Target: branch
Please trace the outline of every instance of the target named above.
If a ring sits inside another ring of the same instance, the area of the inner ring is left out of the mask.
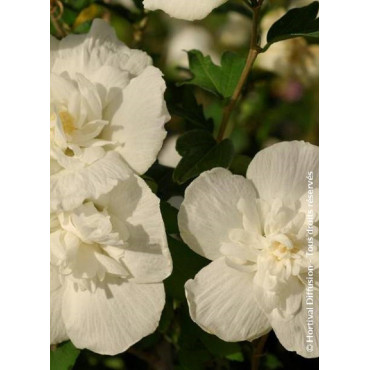
[[[59,21],[63,13],[64,9],[64,7],[60,0],[51,0],[50,3],[50,15],[51,21],[56,31],[58,38],[62,38],[66,36],[66,34],[62,27],[60,26]],[[59,14],[57,16],[55,15],[59,10]]]
[[[258,370],[259,366],[260,360],[263,355],[264,346],[265,346],[269,334],[267,334],[259,338],[259,339],[257,343],[254,347],[254,349],[252,359],[252,363],[251,370]]]
[[[245,66],[242,72],[241,76],[228,105],[225,106],[221,123],[217,138],[218,143],[223,140],[228,124],[231,114],[240,96],[243,87],[249,75],[255,61],[258,55],[261,51],[261,47],[259,45],[258,24],[259,26],[260,11],[263,1],[264,0],[259,0],[255,6],[252,6],[252,11],[253,13],[252,24],[250,46]]]

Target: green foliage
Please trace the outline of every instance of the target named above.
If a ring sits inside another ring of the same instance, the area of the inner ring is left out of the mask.
[[[184,82],[181,84],[192,84],[200,87],[222,98],[230,98],[232,95],[236,87],[245,64],[245,58],[231,52],[225,52],[222,56],[220,66],[214,64],[210,57],[211,56],[204,56],[199,50],[190,50],[188,54],[190,70],[193,76],[190,80]]]
[[[282,369],[283,367],[282,363],[281,363],[277,357],[271,354],[268,354],[264,357],[263,361],[265,368],[269,370],[273,370]]]
[[[179,232],[177,220],[177,209],[172,206],[167,202],[163,201],[160,202],[160,207],[163,220],[165,225],[166,233],[169,234],[178,234]]]
[[[239,155],[235,155],[229,169],[234,174],[245,176],[247,171],[248,166],[251,161],[251,158],[247,156],[237,154]]]
[[[280,41],[297,37],[304,37],[318,39],[319,35],[319,19],[317,16],[319,8],[319,2],[315,1],[314,2],[304,7],[289,10],[285,15],[273,24],[267,34],[267,44],[264,48],[264,52],[274,43]]]
[[[181,365],[181,369],[186,370],[203,370],[204,368],[204,363],[211,360],[212,358],[208,351],[207,351],[203,349],[202,349],[197,348],[189,350],[185,349],[181,349],[179,353],[179,361]]]
[[[87,21],[85,22],[84,22],[75,27],[74,32],[77,34],[83,33],[87,33],[91,27],[92,21]]]
[[[226,359],[232,362],[240,362],[244,361],[244,355],[240,344],[226,342],[213,335],[207,333],[192,321],[188,312],[188,307],[183,306],[178,310],[179,318],[179,323],[180,331],[178,339],[179,353],[179,361],[182,369],[197,369],[201,370],[208,369],[218,369],[225,368],[226,360]]]
[[[221,13],[236,12],[241,14],[249,18],[252,18],[252,13],[250,9],[237,2],[228,1],[226,3],[219,7],[214,10],[215,13]]]
[[[185,86],[176,92],[181,96],[176,96],[176,99],[172,98],[167,95],[167,99],[166,99],[169,111],[171,115],[175,115],[184,119],[188,124],[190,128],[199,129],[204,129],[213,132],[213,122],[211,119],[207,119],[204,114],[202,105],[198,104],[190,87]]]
[[[89,6],[89,5],[94,2],[91,0],[64,0],[64,4],[65,8],[66,6],[76,10],[80,10],[85,8]]]
[[[174,311],[172,303],[170,299],[167,299],[164,308],[162,312],[161,318],[159,323],[158,330],[160,333],[165,334],[169,330],[171,325],[174,318]]]
[[[174,181],[181,184],[197,176],[204,171],[217,167],[222,167],[226,168],[230,165],[234,155],[234,149],[231,140],[226,139],[219,143],[216,142],[216,141],[210,133],[204,130],[193,130],[186,133],[178,139],[176,148],[182,158],[175,170],[173,174]]]
[[[239,343],[230,342],[226,342],[220,339],[214,335],[209,334],[203,331],[202,330],[199,334],[200,339],[205,346],[209,351],[210,353],[219,358],[223,358],[225,357],[231,360],[240,362],[244,361],[244,357]]]
[[[80,350],[74,347],[73,343],[69,341],[61,344],[54,350],[50,350],[50,370],[71,370],[80,352]]]
[[[205,266],[209,263],[209,261],[195,253],[186,245],[182,241],[169,236],[168,237],[168,243],[173,262],[173,271],[170,277],[168,277],[165,281],[166,292],[173,298],[179,301],[185,301],[184,285],[186,281],[192,278]]]
[[[119,370],[124,369],[124,363],[122,359],[118,357],[111,357],[105,359],[105,366],[113,370]]]
[[[152,191],[154,193],[156,193],[158,189],[158,186],[154,179],[148,176],[143,175],[142,177],[146,183]]]
[[[100,5],[114,14],[114,15],[119,16],[128,21],[132,23],[134,23],[140,20],[142,16],[140,13],[136,12],[133,13],[124,7],[114,2],[110,3],[101,0],[99,1],[95,1],[96,3]]]
[[[144,9],[143,0],[133,0],[133,1],[138,9],[142,10]]]

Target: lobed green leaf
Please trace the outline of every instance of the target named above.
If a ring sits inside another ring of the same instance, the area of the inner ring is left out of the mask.
[[[166,101],[167,101],[168,108],[171,115],[175,115],[179,117],[183,118],[189,123],[192,128],[197,129],[204,129],[213,132],[213,122],[211,119],[207,119],[204,114],[202,105],[198,104],[189,86],[185,86],[181,92],[181,96],[177,97],[178,98],[175,102],[167,97]]]
[[[245,59],[237,54],[230,52],[225,52],[222,56],[221,61],[221,65],[215,65],[209,56],[204,56],[199,50],[192,50],[188,52],[189,63],[189,67],[193,77],[189,80],[181,83],[181,85],[186,84],[190,84],[195,85],[220,97],[226,99],[231,97],[236,87],[239,80],[245,64]]]
[[[232,161],[234,154],[234,148],[231,140],[226,139],[219,143],[216,142],[216,141],[210,133],[204,130],[193,130],[186,133],[179,138],[177,142],[176,148],[182,158],[173,173],[173,180],[178,183],[182,184],[191,179],[197,176],[204,171],[217,167],[221,167],[228,168]]]

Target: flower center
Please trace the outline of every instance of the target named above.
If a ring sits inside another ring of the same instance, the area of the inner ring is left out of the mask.
[[[232,229],[229,233],[229,241],[224,243],[221,248],[221,253],[225,255],[232,262],[246,270],[253,271],[261,270],[260,272],[275,276],[281,281],[289,279],[290,276],[298,276],[307,269],[311,261],[307,256],[307,233],[306,216],[299,203],[287,206],[281,200],[277,199],[268,203],[261,200],[257,201],[259,216],[260,231],[251,229],[250,223],[245,219],[245,204],[240,201],[238,207],[243,216],[243,229]],[[317,251],[317,247],[315,247],[315,254]]]
[[[62,123],[63,128],[64,132],[68,135],[71,135],[76,129],[75,125],[74,124],[74,119],[71,114],[67,111],[61,111],[60,113],[59,111],[59,116]]]
[[[299,251],[299,249],[295,247],[289,247],[279,242],[273,242],[270,248],[271,253],[275,256],[278,261],[280,261],[285,258],[290,258]]]
[[[82,157],[86,148],[97,147],[102,148],[109,143],[99,137],[103,129],[110,123],[103,119],[103,104],[97,90],[96,86],[88,81],[81,75],[75,81],[65,77],[52,75],[52,82],[55,78],[55,84],[51,84],[51,126],[51,144],[53,148],[53,154],[60,165],[63,167],[76,163],[63,157],[68,156],[73,156]],[[91,153],[88,153],[89,160],[91,163]],[[101,148],[96,150],[101,152]]]

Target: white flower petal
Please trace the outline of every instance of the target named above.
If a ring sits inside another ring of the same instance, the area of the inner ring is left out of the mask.
[[[50,66],[52,70],[54,63],[57,56],[57,52],[59,48],[59,40],[55,38],[55,37],[51,35],[50,38]]]
[[[302,303],[302,309],[290,320],[285,320],[281,319],[280,315],[274,313],[268,316],[274,331],[280,342],[287,350],[296,352],[303,357],[308,358],[314,358],[319,356],[319,303],[318,292],[316,292],[313,301],[313,305],[306,305],[306,300],[305,293],[301,295]],[[307,334],[313,334],[311,340],[312,338],[313,343],[307,343]],[[313,324],[313,333],[309,333],[309,325]],[[312,352],[307,350],[307,345],[312,344]],[[307,320],[311,320],[310,314],[312,314],[313,323],[308,323]],[[307,310],[313,308],[313,313]]]
[[[85,167],[70,169],[65,169],[51,176],[51,207],[52,211],[61,210],[70,210],[80,205],[86,198],[98,198],[99,196],[108,192],[118,183],[118,180],[122,180],[128,177],[131,171],[128,167],[122,160],[116,152],[109,152],[101,159]]]
[[[143,174],[154,162],[162,146],[166,133],[164,125],[169,119],[168,113],[163,99],[163,95],[165,88],[165,83],[159,70],[153,67],[147,67],[145,71],[138,77],[133,79],[123,92],[123,102],[112,118],[111,124],[103,130],[102,137],[107,140],[117,142],[120,144],[116,149],[133,169],[140,174]]]
[[[108,110],[106,106],[114,101],[116,105],[116,110],[122,102],[122,93],[124,89],[129,83],[130,79],[130,75],[129,71],[123,71],[116,67],[113,67],[108,65],[104,65],[94,72],[91,79],[97,87],[99,93],[104,105],[105,110],[104,113],[104,119],[109,120],[110,122],[111,116],[105,111]]]
[[[64,290],[61,284],[60,284],[56,269],[52,264],[50,267],[50,276],[51,280],[50,287],[51,292],[50,301],[50,344],[57,344],[62,342],[68,339],[66,329],[62,317],[62,299]]]
[[[297,277],[293,276],[287,281],[280,281],[278,277],[269,271],[264,270],[259,263],[257,272],[255,275],[253,289],[255,296],[255,298],[261,308],[267,315],[274,311],[277,311],[281,317],[290,318],[294,316],[301,308],[301,297],[305,287]],[[272,269],[273,265],[269,268]]]
[[[301,206],[300,211],[306,214],[306,215],[310,212],[312,212],[312,216],[313,222],[317,222],[319,218],[319,188],[315,188],[309,191],[311,193],[307,192],[300,198],[300,202]]]
[[[67,102],[71,99],[72,100],[76,100],[75,97],[78,93],[77,85],[71,80],[63,76],[58,75],[54,73],[50,73],[50,82],[51,88],[50,92],[51,96],[50,95],[51,102],[57,101],[60,102]],[[79,96],[78,98],[78,104],[79,102]]]
[[[51,66],[52,72],[59,74],[66,72],[73,79],[78,72],[89,79],[101,66],[106,65],[123,69],[128,70],[134,75],[140,74],[148,65],[152,64],[151,58],[144,52],[137,50],[132,50],[118,40],[113,28],[106,22],[100,19],[95,19],[88,34],[80,34],[82,35],[71,34],[61,40],[57,43],[53,41],[51,53]]]
[[[256,197],[253,185],[242,176],[232,175],[228,170],[218,168],[204,172],[187,187],[185,194],[185,198],[180,208],[178,220],[181,236],[187,245],[197,253],[207,258],[212,260],[221,256],[220,249],[223,244],[229,242],[229,232],[233,229],[243,229],[243,216],[238,206],[239,200],[244,199],[248,207],[245,211],[249,221],[251,232],[257,232],[260,228],[258,214],[255,201]]]
[[[265,200],[272,201],[277,198],[287,202],[294,202],[300,199],[303,194],[307,192],[308,181],[306,177],[309,171],[313,171],[314,178],[313,183],[313,188],[318,187],[319,181],[319,150],[317,146],[301,141],[293,141],[291,142],[282,142],[271,146],[259,152],[250,163],[247,173],[247,178],[253,181],[260,197]]]
[[[124,282],[118,283],[118,280],[105,285],[99,285],[94,293],[88,290],[82,291],[76,291],[71,283],[67,284],[63,300],[62,313],[69,337],[77,348],[86,348],[100,354],[115,355],[124,351],[145,336],[150,334],[157,328],[165,300],[165,296],[163,284],[135,284]]]
[[[160,9],[164,11],[173,17],[181,19],[190,20],[196,20],[201,19],[207,16],[211,11],[227,1],[228,0],[144,0],[144,7],[149,10],[155,10]]]
[[[158,155],[158,161],[161,165],[169,167],[174,168],[177,166],[180,161],[182,157],[179,154],[176,149],[176,145],[179,135],[173,135],[171,136],[166,138],[166,140],[165,140],[162,148]]]
[[[226,341],[238,341],[247,340],[251,341],[269,332],[271,328],[267,318],[254,299],[254,295],[252,290],[253,282],[253,275],[248,273],[239,271],[227,265],[224,259],[220,258],[201,270],[196,276],[194,280],[187,281],[185,285],[186,293],[192,319],[206,331],[217,336]]]
[[[123,245],[119,241],[119,234],[112,231],[112,226],[109,215],[103,212],[99,212],[96,208],[93,203],[89,201],[76,208],[69,214],[60,214],[59,220],[63,229],[68,231],[79,237],[80,240],[88,244],[113,245]]]
[[[248,262],[256,262],[259,252],[263,245],[261,239],[263,238],[257,234],[250,234],[241,229],[233,229],[229,234],[231,242],[223,244],[220,250],[223,255],[237,262],[244,264]]]
[[[85,101],[88,114],[87,116],[87,120],[92,120],[101,119],[102,110],[102,106],[101,99],[98,93],[96,86],[87,79],[81,74],[77,74],[76,79],[79,89]]]
[[[123,261],[134,277],[131,281],[148,283],[159,282],[166,278],[172,272],[172,260],[168,249],[166,236],[164,226],[159,207],[159,200],[151,191],[147,184],[139,177],[135,175],[120,183],[107,195],[105,195],[96,201],[96,204],[106,207],[108,214],[110,215],[112,224],[117,228],[121,228],[121,223],[123,226],[122,234],[127,229],[129,237],[125,244]]]

